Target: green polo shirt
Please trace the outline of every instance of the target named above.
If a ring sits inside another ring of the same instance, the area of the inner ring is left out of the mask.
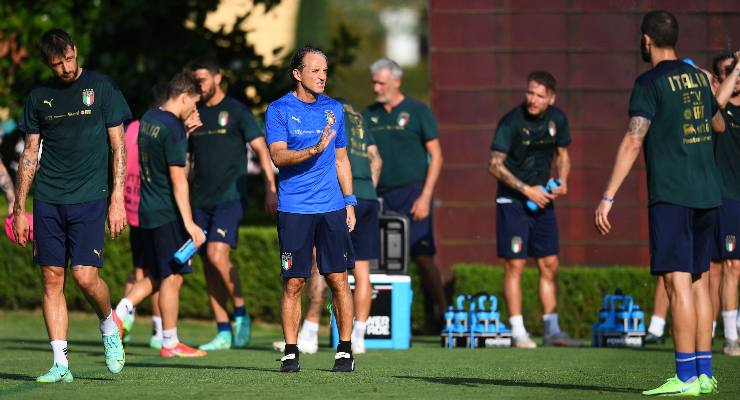
[[[630,117],[643,117],[651,121],[643,146],[647,171],[649,205],[664,202],[694,208],[712,208],[721,205],[721,181],[714,155],[713,133],[710,120],[718,110],[717,102],[711,91],[709,81],[702,72],[679,60],[663,61],[637,78],[631,94],[629,112]]]
[[[139,159],[141,180],[139,214],[140,228],[152,229],[164,225],[177,219],[179,215],[173,192],[173,187],[169,170],[169,166],[180,166],[184,167],[187,155],[187,136],[182,121],[173,114],[159,109],[151,109],[145,113],[141,120],[138,137]]]
[[[202,103],[198,103],[198,109],[203,126],[190,135],[190,148],[194,164],[194,176],[191,191],[191,201],[194,208],[212,207],[221,203],[246,198],[247,165],[246,144],[263,135],[263,133],[249,110],[245,105],[227,95],[219,104],[209,107]]]
[[[526,104],[521,104],[508,113],[500,120],[490,150],[504,152],[507,156],[504,162],[505,167],[515,176],[527,185],[540,185],[545,186],[550,177],[551,163],[558,147],[567,147],[571,142],[571,134],[566,114],[556,107],[550,106],[540,117],[532,117],[526,110]],[[498,192],[498,198],[506,198],[516,202],[526,201],[526,197],[515,189],[500,182]]]
[[[740,201],[740,107],[728,103],[722,112],[725,120],[726,130],[724,133],[715,136],[715,156],[721,178],[723,199],[728,199]]]
[[[53,79],[40,84],[33,88],[27,99],[19,128],[27,134],[40,134],[43,145],[39,169],[36,175],[34,194],[35,199],[54,204],[76,204],[109,197],[109,160],[110,148],[107,128],[118,126],[131,118],[131,112],[121,91],[110,77],[83,68],[80,78],[71,83],[66,84]]]
[[[349,142],[348,150],[353,180],[353,192],[358,199],[373,200],[377,200],[377,194],[372,181],[372,176],[370,163],[367,150],[368,146],[375,145],[375,141],[371,133],[365,129],[365,124],[362,115],[356,112],[352,106],[345,99],[338,99],[343,105],[345,119],[344,130]]]
[[[428,159],[425,143],[438,137],[436,122],[432,112],[427,106],[417,100],[405,97],[403,101],[389,112],[379,103],[372,104],[362,112],[368,131],[375,139],[383,164],[379,185],[379,189],[387,189],[399,187],[418,182],[424,182],[427,173]]]

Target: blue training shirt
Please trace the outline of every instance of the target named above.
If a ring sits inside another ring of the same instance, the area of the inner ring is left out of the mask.
[[[288,150],[301,150],[317,144],[327,122],[327,113],[332,112],[336,119],[331,129],[337,135],[322,153],[300,163],[279,168],[278,211],[302,214],[315,214],[336,211],[345,207],[343,196],[337,177],[336,164],[336,148],[346,148],[346,137],[344,131],[344,117],[341,103],[324,95],[319,95],[316,101],[312,103],[303,102],[292,93],[290,92],[269,105],[266,114],[266,138],[268,146],[276,142],[286,142]]]

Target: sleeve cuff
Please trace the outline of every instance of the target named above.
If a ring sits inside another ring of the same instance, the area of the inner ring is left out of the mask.
[[[493,144],[490,146],[490,150],[495,151],[503,152],[504,153],[508,153],[509,149],[499,145]]]
[[[653,115],[647,112],[643,111],[631,111],[630,110],[629,115],[630,118],[635,117],[643,117],[651,121],[652,121],[653,117]]]

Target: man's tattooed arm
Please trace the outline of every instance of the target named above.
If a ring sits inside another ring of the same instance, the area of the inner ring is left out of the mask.
[[[13,211],[15,215],[19,215],[25,212],[25,205],[29,191],[37,170],[39,148],[40,146],[40,134],[35,133],[31,134],[26,134],[24,139],[25,143],[24,149],[20,157],[15,190],[15,201]]]

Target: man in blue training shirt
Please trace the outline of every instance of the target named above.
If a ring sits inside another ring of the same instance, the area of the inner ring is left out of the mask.
[[[280,245],[283,286],[281,301],[281,316],[286,345],[281,367],[281,372],[296,372],[300,370],[297,343],[298,327],[301,315],[301,293],[306,280],[311,274],[312,253],[315,246],[318,267],[332,291],[340,338],[333,368],[335,372],[350,372],[355,369],[351,348],[353,309],[352,298],[348,282],[347,269],[354,268],[354,254],[350,236],[355,224],[354,206],[358,203],[352,192],[352,178],[345,137],[343,109],[340,103],[324,95],[328,67],[326,56],[320,49],[304,47],[295,52],[291,64],[292,77],[297,88],[269,105],[266,115],[266,136],[272,160],[279,169],[278,206],[278,232]]]

